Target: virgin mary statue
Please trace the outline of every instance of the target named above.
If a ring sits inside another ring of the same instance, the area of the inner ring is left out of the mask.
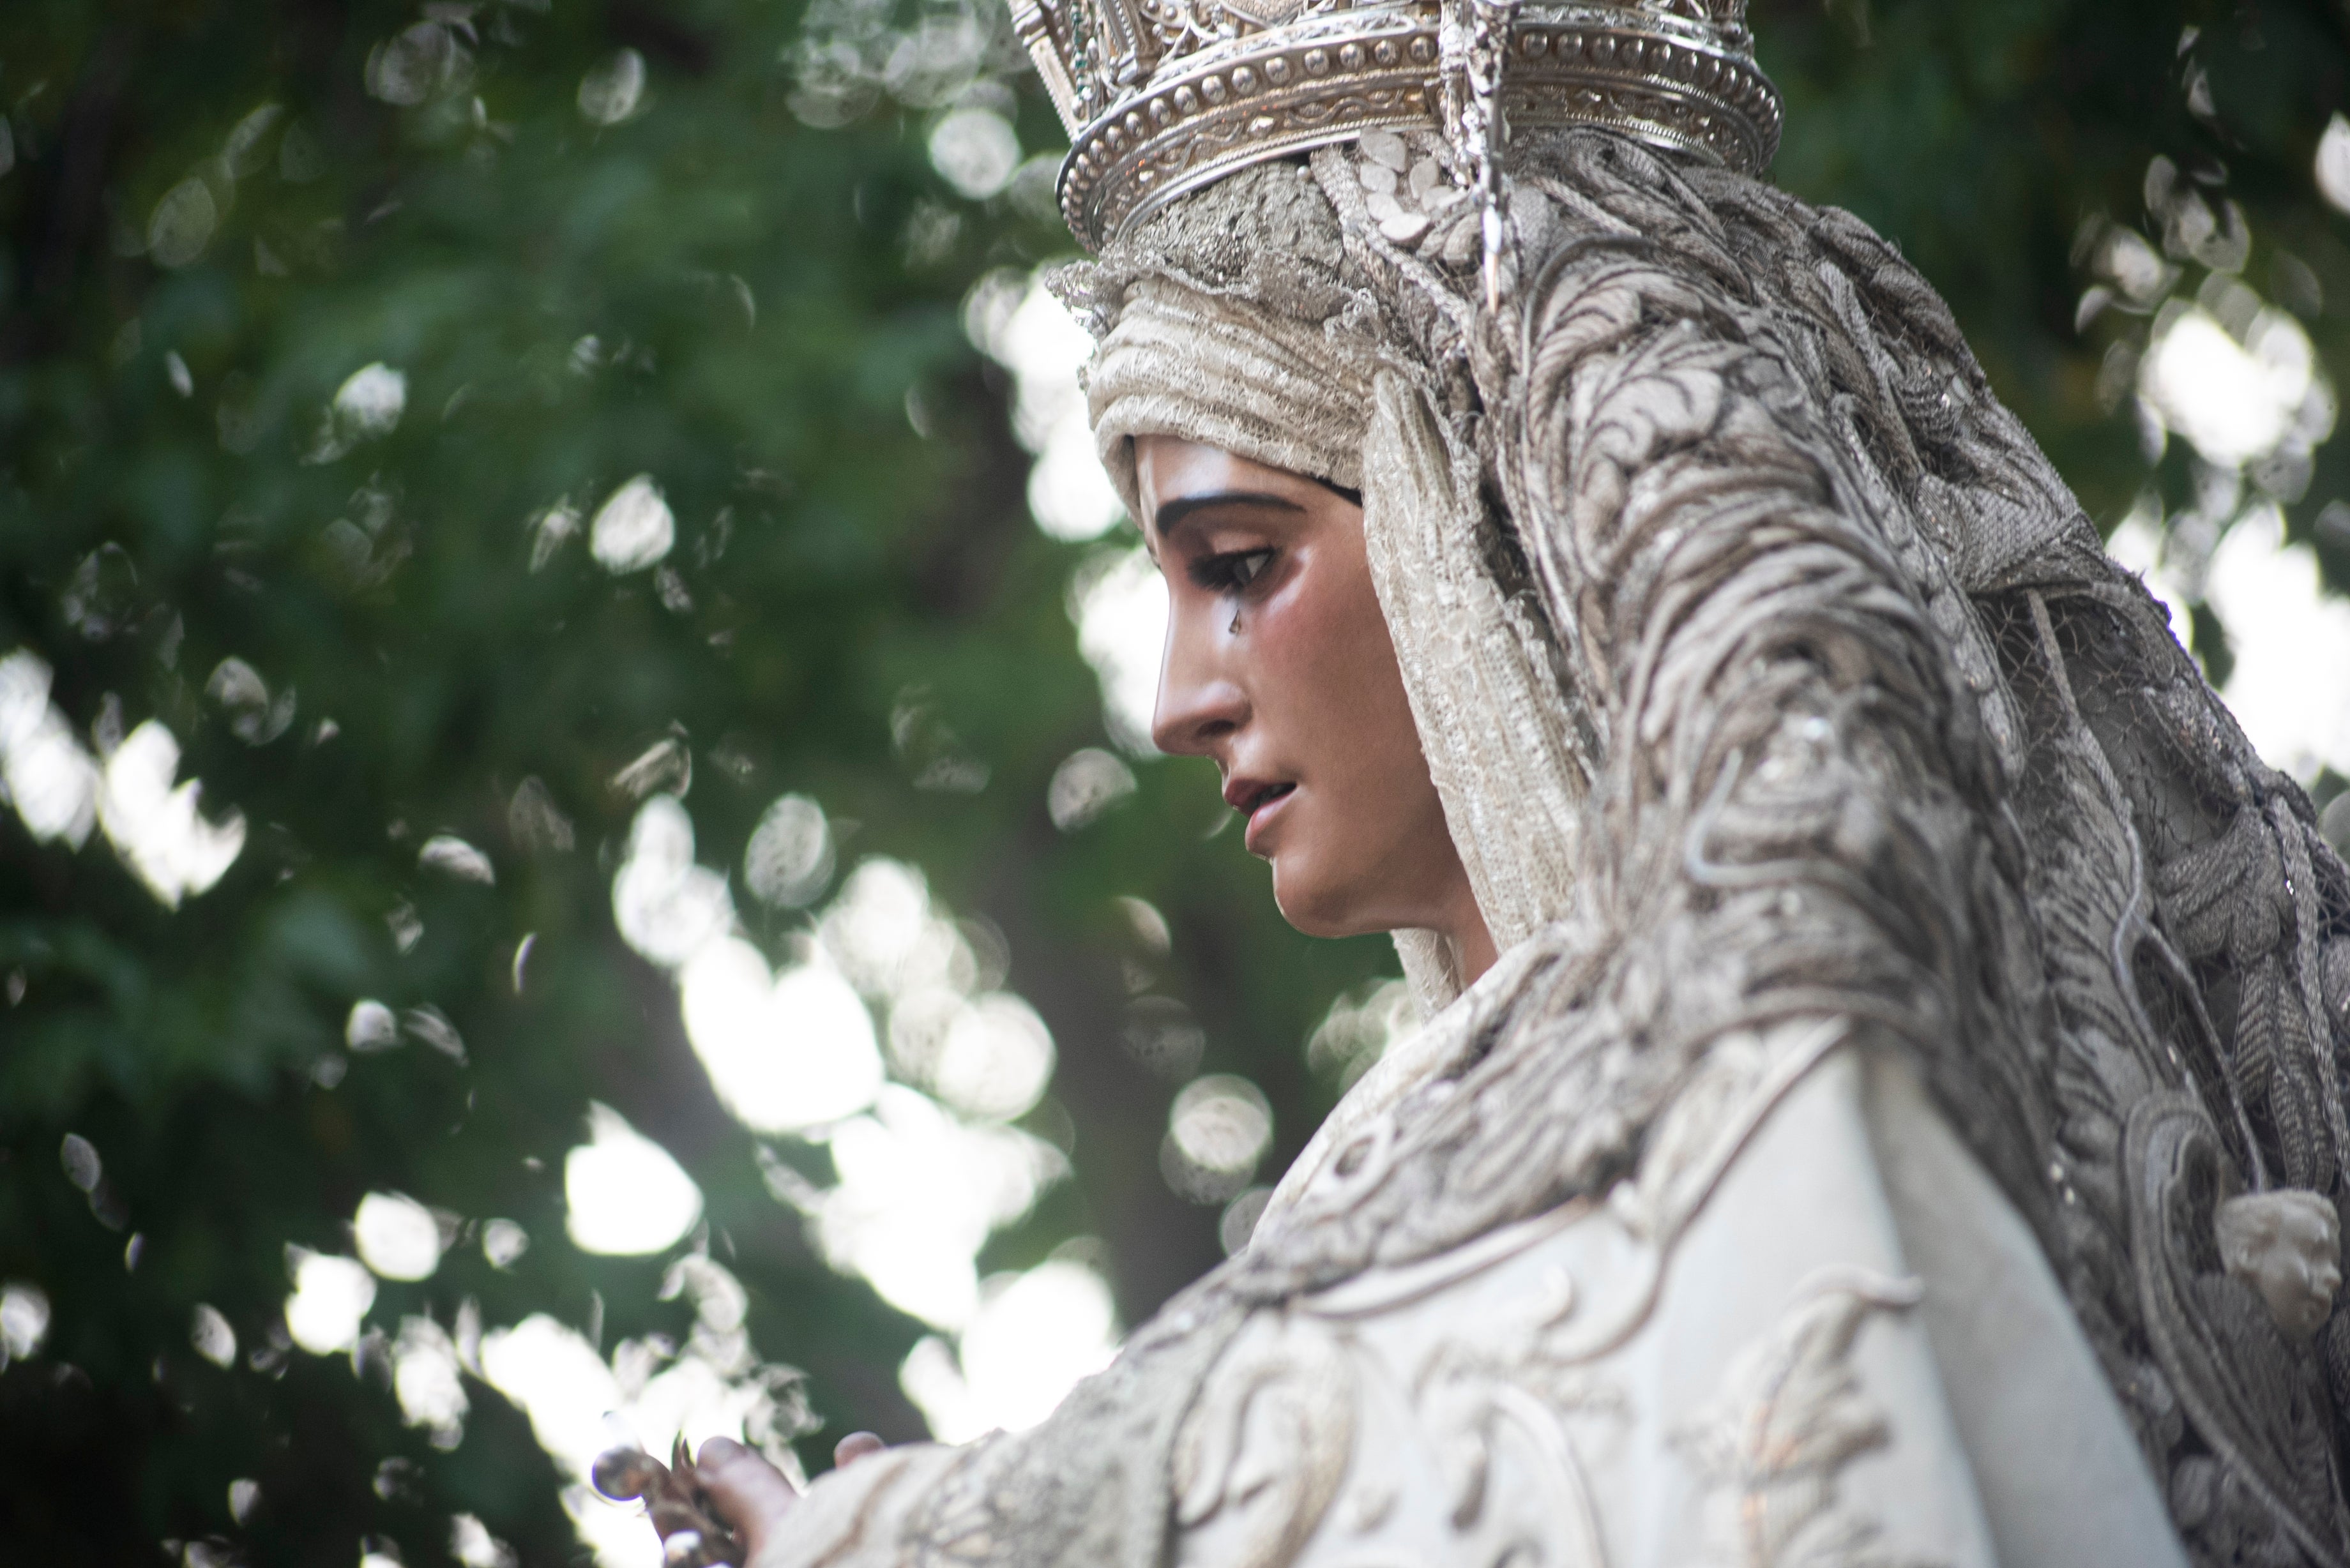
[[[2349,1563],[2350,1320],[2334,1310],[2350,1120],[2350,882],[2296,785],[2263,764],[1974,360],[1939,296],[1878,234],[1763,182],[1782,111],[1752,60],[1742,1],[1014,0],[1015,19],[1073,132],[1061,197],[1093,260],[1060,284],[1098,339],[1087,389],[1103,460],[1175,579],[1167,473],[1205,462],[1268,479],[1239,502],[1278,511],[1283,483],[1324,497],[1349,525],[1477,927],[1396,932],[1429,1023],[1359,1083],[1285,1177],[1247,1247],[1135,1332],[1117,1362],[1029,1432],[861,1457],[751,1531],[756,1563],[1203,1566]],[[1276,610],[1245,587],[1285,548],[1274,536],[1185,589],[1232,606],[1170,642],[1169,680]],[[1243,702],[1192,725],[1210,751],[1253,722]],[[1289,786],[1235,778],[1253,826]],[[1271,668],[1223,680],[1275,706]]]

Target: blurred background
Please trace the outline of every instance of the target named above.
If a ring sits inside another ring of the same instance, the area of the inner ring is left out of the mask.
[[[1075,254],[1052,209],[1061,135],[994,0],[9,0],[0,34],[0,1541],[23,1563],[650,1563],[650,1529],[581,1485],[601,1447],[729,1433],[813,1467],[848,1429],[955,1439],[1036,1420],[1135,1324],[1245,1237],[1264,1192],[1344,1087],[1412,1020],[1384,942],[1311,943],[1284,928],[1203,764],[1156,758],[1144,737],[1164,607],[1092,453],[1074,377],[1087,343],[1035,278]],[[1791,99],[1781,182],[1877,223],[1947,293],[1987,366],[2275,763],[2333,802],[2350,768],[2349,458],[2334,432],[2350,332],[2350,21],[2337,0],[1756,0],[1761,57]]]

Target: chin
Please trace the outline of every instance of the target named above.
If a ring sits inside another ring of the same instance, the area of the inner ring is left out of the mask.
[[[1333,940],[1388,930],[1389,927],[1362,919],[1362,901],[1326,877],[1315,875],[1312,869],[1284,865],[1284,857],[1276,857],[1274,864],[1274,892],[1276,905],[1286,922],[1302,934],[1319,939]]]

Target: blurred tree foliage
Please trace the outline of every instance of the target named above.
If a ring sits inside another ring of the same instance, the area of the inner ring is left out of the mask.
[[[2102,526],[2110,529],[2144,493],[2158,518],[2194,511],[2222,531],[2246,507],[2272,498],[2285,503],[2289,538],[2314,544],[2332,590],[2350,590],[2350,513],[2323,514],[2350,493],[2350,460],[2338,441],[2250,473],[2240,494],[2217,494],[2189,441],[2171,438],[2154,459],[2131,411],[2140,362],[2167,303],[2198,301],[2227,315],[2230,283],[2298,317],[2337,389],[2350,360],[2350,233],[2313,177],[2323,135],[2350,103],[2350,8],[2329,0],[2167,0],[2136,6],[2096,0],[2001,0],[1953,8],[1908,0],[1763,0],[1752,8],[1760,57],[1788,96],[1788,137],[1773,171],[1781,183],[1807,197],[1849,207],[1895,240],[1948,298],[1996,387],[2023,418]],[[2223,627],[2199,613],[2194,647],[2218,680],[2229,668]]]
[[[376,1363],[286,1349],[286,1244],[339,1253],[362,1194],[398,1190],[471,1222],[510,1218],[536,1242],[506,1269],[463,1243],[425,1282],[384,1283],[369,1320],[558,1317],[602,1338],[686,1331],[690,1305],[659,1298],[662,1260],[593,1257],[564,1242],[563,1162],[599,1100],[670,1149],[704,1191],[712,1251],[744,1281],[760,1351],[808,1370],[812,1458],[851,1425],[919,1436],[895,1373],[920,1328],[816,1257],[688,1047],[670,981],[617,935],[608,881],[639,803],[626,770],[666,742],[710,866],[733,866],[766,804],[789,790],[822,802],[844,848],[917,863],[954,908],[993,920],[1061,1051],[1052,1097],[1027,1124],[1073,1148],[1075,1173],[982,1259],[1024,1268],[1075,1234],[1098,1234],[1128,1323],[1217,1258],[1216,1213],[1170,1193],[1158,1158],[1173,1088],[1118,1044],[1134,995],[1170,997],[1198,1016],[1211,1068],[1247,1074],[1274,1106],[1277,1171],[1336,1091],[1301,1049],[1333,997],[1392,967],[1381,943],[1310,944],[1281,927],[1201,767],[1139,763],[1139,793],[1078,832],[1055,831],[1045,801],[1057,763],[1103,737],[1098,695],[1066,614],[1068,580],[1089,555],[1030,525],[1003,374],[965,341],[958,305],[983,272],[1066,254],[1066,238],[1021,194],[961,198],[925,154],[940,102],[809,114],[794,66],[800,8],[766,0],[401,5],[361,0],[13,0],[0,36],[0,654],[29,648],[55,670],[50,700],[98,753],[149,719],[169,725],[211,814],[241,813],[244,847],[219,885],[169,909],[92,835],[80,850],[0,815],[0,1276],[38,1284],[53,1312],[40,1353],[0,1370],[0,1534],[12,1562],[152,1562],[162,1541],[218,1541],[253,1563],[346,1563],[371,1537],[416,1564],[449,1561],[451,1514],[473,1513],[531,1563],[580,1552],[528,1424],[483,1384],[453,1451],[405,1424]],[[2345,96],[2345,15],[2329,0],[1882,0],[1757,4],[1762,56],[1792,100],[1782,182],[1878,223],[1945,289],[1998,382],[2108,525],[2149,483],[2178,511],[2203,481],[2179,441],[2152,466],[2122,394],[2160,299],[2237,275],[2302,316],[2327,366],[2350,364],[2350,244],[2310,177],[2320,137]],[[657,566],[609,572],[564,527],[642,472],[665,496],[676,538]],[[2350,584],[2350,535],[2319,522],[2345,490],[2337,441],[2274,483],[2335,584]],[[347,1054],[345,1022],[357,998],[439,1011],[463,1045]],[[2160,290],[2088,312],[2103,222],[2169,249]],[[442,833],[484,851],[494,884],[419,865]],[[223,1367],[191,1343],[199,1303],[223,1314],[241,1350]],[[1020,82],[1015,124],[1032,151],[1059,143],[1048,109]],[[1164,910],[1174,940],[1162,956],[1114,902],[1127,895]],[[2196,194],[2224,240],[2174,233],[2181,192]],[[938,747],[984,768],[939,790]],[[795,922],[761,915],[753,933],[778,951]],[[233,1519],[236,1479],[258,1480],[263,1507]],[[822,1179],[821,1148],[775,1149]],[[2178,171],[2148,204],[2154,159]]]

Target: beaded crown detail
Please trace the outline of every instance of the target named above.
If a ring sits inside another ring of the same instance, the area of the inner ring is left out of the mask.
[[[1753,63],[1745,0],[1584,0],[1561,4],[1476,0],[1011,0],[1012,17],[1072,137],[1059,187],[1063,212],[1077,238],[1095,250],[1159,203],[1254,161],[1355,139],[1372,130],[1431,130],[1448,136],[1472,164],[1489,163],[1505,128],[1597,124],[1753,174],[1774,155],[1783,120],[1780,96]]]

